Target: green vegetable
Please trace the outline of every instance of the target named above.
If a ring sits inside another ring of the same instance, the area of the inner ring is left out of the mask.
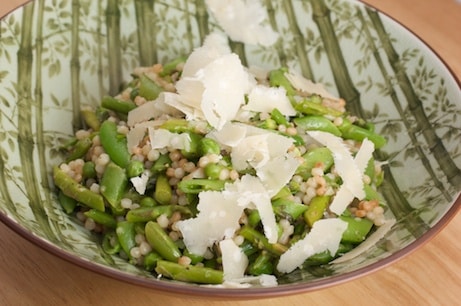
[[[219,180],[215,179],[186,179],[188,180],[183,180],[178,183],[178,187],[182,192],[187,193],[197,194],[203,191],[210,190],[216,191],[220,191],[223,190],[225,185],[226,181]]]
[[[128,179],[126,175],[126,171],[114,163],[109,163],[106,167],[100,183],[100,192],[111,206],[116,209],[120,208],[120,202],[127,188],[128,183]]]
[[[73,213],[75,209],[77,206],[77,201],[73,198],[66,195],[64,193],[61,189],[58,194],[58,198],[59,202],[63,208],[66,213],[69,214]]]
[[[314,223],[323,217],[323,214],[326,209],[327,208],[330,201],[330,197],[328,196],[315,196],[311,201],[308,206],[307,210],[305,211],[304,216],[306,223],[311,227],[312,227]]]
[[[275,214],[280,215],[278,216],[284,217],[288,216],[293,220],[295,220],[305,212],[308,208],[308,206],[303,204],[292,201],[284,198],[282,198],[272,201],[272,206]]]
[[[128,114],[129,112],[137,107],[135,103],[129,100],[122,100],[109,96],[105,96],[102,98],[101,105],[102,107],[124,114]]]
[[[130,251],[132,248],[136,246],[136,242],[135,237],[136,236],[135,223],[134,223],[127,221],[117,222],[116,231],[117,237],[122,249],[126,253],[129,258],[132,258]]]
[[[260,232],[251,227],[247,226],[243,226],[239,231],[239,234],[256,246],[267,251],[272,254],[279,257],[282,254],[287,251],[287,247],[279,243],[275,243],[273,244],[269,243],[268,239]]]
[[[139,91],[139,95],[149,101],[155,100],[163,90],[160,86],[148,77],[145,75],[141,75],[140,80]]]
[[[335,124],[330,120],[322,116],[316,115],[308,115],[310,116],[299,117],[292,120],[296,126],[306,131],[321,131],[330,133],[336,136],[341,136],[341,132]]]
[[[342,242],[354,243],[356,244],[361,242],[365,240],[368,234],[373,226],[373,221],[365,218],[358,218],[351,216],[347,216],[343,215],[338,218],[348,223],[348,226],[342,237]]]
[[[101,124],[100,131],[100,138],[101,144],[105,151],[109,156],[111,160],[119,166],[123,168],[127,166],[130,161],[130,154],[127,146],[126,137],[122,135],[117,132],[117,125],[112,121],[106,120]]]
[[[73,147],[72,151],[71,152],[66,159],[66,162],[68,162],[81,158],[88,152],[92,145],[92,141],[89,137],[85,137],[85,138],[78,140]]]
[[[159,254],[165,259],[172,262],[177,262],[182,255],[178,247],[165,231],[166,230],[162,229],[158,223],[153,221],[148,221],[145,227],[145,232],[146,238],[149,243],[155,251]]]
[[[159,175],[157,178],[156,185],[155,183],[154,199],[159,203],[163,205],[165,205],[170,204],[172,196],[172,190],[167,177],[164,175]]]
[[[83,204],[91,208],[96,209],[100,211],[104,211],[105,207],[103,197],[98,194],[93,192],[84,186],[77,182],[66,173],[57,166],[53,167],[53,178],[56,185],[65,195],[74,199],[78,202]]]
[[[320,147],[309,150],[303,156],[304,161],[298,168],[296,171],[296,174],[301,175],[304,180],[312,176],[311,173],[312,169],[321,165],[324,171],[327,172],[331,167],[334,163],[332,152],[328,148],[324,147]]]
[[[213,284],[221,284],[223,281],[223,272],[221,271],[205,267],[191,266],[185,266],[175,263],[167,261],[161,260],[157,262],[157,266],[155,270],[158,274],[163,276],[174,280],[192,283]]]
[[[258,257],[249,265],[248,270],[251,275],[252,275],[273,274],[274,270],[274,266],[273,257],[270,253],[266,251],[262,251]]]
[[[342,134],[342,137],[346,139],[350,139],[358,141],[362,141],[366,138],[371,141],[374,145],[376,149],[382,148],[388,141],[382,136],[370,130],[364,128],[353,124],[348,120],[344,119],[342,124],[339,127]]]
[[[117,226],[117,222],[115,219],[111,214],[97,210],[93,209],[91,209],[83,213],[85,216],[93,220],[97,223],[107,227],[110,228],[114,228]]]

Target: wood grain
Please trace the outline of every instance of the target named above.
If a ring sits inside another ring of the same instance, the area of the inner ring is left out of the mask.
[[[461,286],[461,241],[459,237],[461,230],[461,214],[458,214],[436,237],[422,247],[400,261],[367,276],[330,288],[309,293],[270,299],[243,301],[213,300],[194,297],[173,295],[123,283],[81,268],[65,261],[35,246],[12,231],[4,225],[0,223],[0,305],[169,305],[231,305],[235,306],[252,305],[368,305],[459,305]],[[435,50],[450,67],[457,77],[461,79],[461,35],[459,31],[461,27],[461,4],[454,0],[394,0],[390,1],[369,0],[365,1],[383,11],[409,28]],[[21,0],[10,0],[0,3],[0,16],[27,1]]]

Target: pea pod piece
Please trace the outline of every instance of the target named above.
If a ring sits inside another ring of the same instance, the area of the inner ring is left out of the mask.
[[[200,149],[201,141],[203,138],[203,136],[199,134],[191,132],[186,132],[189,136],[190,140],[189,144],[189,148],[181,150],[182,155],[187,158],[190,159],[197,157],[200,155]]]
[[[329,263],[331,261],[337,257],[343,254],[348,252],[353,249],[353,245],[349,243],[340,243],[337,251],[336,254],[332,255],[329,250],[327,250],[323,252],[315,254],[311,256],[303,263],[303,267],[313,266],[317,266]]]
[[[53,169],[53,177],[55,185],[67,196],[72,198],[88,207],[103,211],[105,210],[105,206],[103,197],[99,194],[95,193],[79,183],[69,176],[62,170],[56,165]]]
[[[129,153],[127,145],[126,137],[122,135],[117,132],[117,124],[111,121],[107,120],[101,124],[99,135],[100,137],[101,144],[105,151],[109,156],[112,161],[122,168],[126,168],[126,167],[130,161],[131,154]]]
[[[128,179],[126,175],[126,171],[114,163],[109,163],[107,166],[101,179],[100,188],[101,193],[107,201],[113,208],[117,209],[121,207],[120,202],[127,188],[128,183]]]
[[[127,254],[130,259],[132,258],[130,251],[132,248],[136,246],[136,242],[135,237],[136,236],[135,223],[134,223],[127,221],[122,221],[117,223],[116,230],[116,234],[119,242],[123,251]]]
[[[155,270],[158,274],[171,279],[179,281],[192,283],[211,284],[222,284],[224,277],[223,271],[213,269],[205,267],[191,266],[184,266],[177,263],[167,261],[163,260],[157,261],[157,266]]]
[[[161,125],[160,124],[159,128],[168,130],[169,131],[173,133],[193,132],[195,129],[190,123],[188,120],[180,118],[170,118]]]
[[[276,108],[274,108],[271,113],[271,119],[273,119],[278,125],[282,125],[287,126],[289,123],[287,119],[283,113],[281,111]]]
[[[172,161],[171,160],[168,154],[163,154],[159,156],[159,157],[154,163],[151,169],[151,171],[155,173],[159,173],[163,172],[168,168]]]
[[[330,133],[336,136],[341,136],[341,132],[335,124],[330,120],[323,116],[311,115],[310,116],[298,117],[293,120],[296,126],[306,131],[321,131]]]
[[[137,107],[135,103],[129,100],[122,100],[109,96],[105,96],[102,98],[101,105],[103,107],[112,110],[116,112],[124,114],[128,114],[129,112],[130,111]]]
[[[219,155],[221,153],[221,149],[218,142],[217,142],[213,139],[205,137],[200,140],[199,149],[199,151],[202,156],[209,154],[215,154]]]
[[[354,243],[355,244],[360,243],[365,240],[365,239],[372,228],[374,223],[370,220],[365,218],[357,218],[350,216],[343,215],[338,218],[348,223],[348,226],[342,236],[342,242]]]
[[[141,75],[140,80],[139,91],[139,95],[149,101],[155,100],[163,90],[160,86],[151,79],[145,75]]]
[[[102,249],[108,254],[113,255],[119,253],[121,249],[121,245],[115,232],[116,231],[110,231],[106,233],[105,233],[102,239]]]
[[[91,161],[86,161],[88,162],[85,162],[82,168],[82,174],[83,178],[95,178],[97,174],[96,172],[95,163]]]
[[[153,221],[146,222],[145,231],[146,239],[155,251],[157,252],[165,259],[172,262],[177,262],[182,255],[178,247],[159,224]]]
[[[142,161],[136,160],[131,160],[128,164],[126,169],[126,173],[128,177],[129,178],[136,177],[140,175],[144,172],[144,164]]]
[[[163,259],[162,258],[157,252],[150,252],[144,256],[143,265],[144,265],[144,269],[148,271],[154,271],[155,267],[157,266],[157,262]]]
[[[154,199],[159,203],[163,205],[165,205],[170,204],[172,197],[172,189],[167,177],[164,175],[159,175],[157,178],[156,185],[155,183]]]
[[[315,222],[319,220],[323,217],[323,214],[327,207],[330,202],[330,196],[315,196],[311,201],[309,204],[307,209],[304,214],[304,218],[309,227],[312,227]]]
[[[68,196],[63,193],[61,189],[58,194],[58,199],[60,204],[64,210],[67,214],[71,214],[75,209],[77,206],[77,202],[75,199]]]
[[[174,212],[178,211],[185,215],[190,215],[192,214],[189,208],[184,206],[178,205],[159,205],[152,207],[141,207],[128,211],[126,215],[126,220],[132,222],[144,222],[153,221],[157,219],[161,215],[165,215],[170,218]]]

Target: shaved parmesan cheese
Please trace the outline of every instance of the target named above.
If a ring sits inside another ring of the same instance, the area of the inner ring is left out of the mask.
[[[231,238],[234,234],[236,230],[240,228],[239,220],[244,208],[238,205],[235,196],[214,191],[207,191],[199,193],[199,202],[197,206],[199,214],[194,218],[183,220],[176,223],[177,228],[181,231],[185,245],[191,253],[202,256],[206,253],[207,249],[215,243],[225,238]]]
[[[288,154],[287,155],[279,156],[272,159],[268,162],[262,167],[257,169],[257,175],[261,180],[265,187],[268,193],[271,197],[275,195],[290,181],[300,164],[299,160]]]
[[[192,77],[201,69],[202,69],[210,63],[221,56],[226,54],[230,54],[231,52],[227,42],[227,38],[225,36],[218,33],[211,33],[206,37],[202,46],[194,50],[189,56],[183,68],[182,77]]]
[[[332,261],[331,263],[342,263],[352,259],[360,255],[378,243],[392,227],[396,221],[395,219],[387,219],[383,225],[379,226],[377,230],[374,232],[364,241],[358,246],[344,255]]]
[[[277,41],[279,34],[273,30],[269,24],[266,11],[260,2],[261,1],[247,0],[207,0],[206,3],[208,7],[218,22],[218,23],[232,40],[256,45],[259,44],[265,46],[269,46],[273,44]]]
[[[163,115],[167,115],[176,116],[180,115],[177,109],[165,103],[165,95],[166,93],[162,92],[157,99],[153,101],[149,101],[135,108],[128,113],[127,124],[131,127],[138,123],[142,123],[151,119],[155,119]]]
[[[171,148],[175,149],[186,150],[186,151],[190,150],[190,145],[191,139],[188,133],[183,133],[179,134],[177,133],[173,133],[167,130],[163,129],[156,129],[149,127],[148,130],[152,149],[167,148]]]
[[[347,229],[348,223],[338,218],[332,218],[330,219],[322,219],[315,222],[310,232],[306,236],[306,237],[292,245],[286,252],[281,255],[279,262],[277,265],[277,270],[283,273],[289,273],[291,272],[303,264],[306,259],[315,254],[328,250],[330,254],[335,255],[338,249],[343,233]]]
[[[299,74],[289,73],[285,73],[285,75],[290,82],[292,86],[298,90],[311,94],[315,94],[319,95],[324,98],[327,98],[331,100],[338,101],[339,99],[326,90],[323,85],[319,83],[315,83],[305,78]]]
[[[338,215],[341,215],[354,198],[353,194],[347,187],[344,183],[339,189],[333,199],[329,207],[330,211]],[[362,174],[365,170],[374,150],[374,144],[370,141],[368,139],[364,139],[361,146],[354,159],[358,169]]]
[[[326,146],[332,152],[336,170],[342,179],[343,183],[352,194],[359,199],[362,199],[366,196],[363,188],[363,176],[354,159],[351,153],[345,145],[342,139],[330,133],[319,131],[309,131],[308,134],[310,136],[320,143]]]
[[[237,199],[239,205],[246,208],[256,208],[259,213],[263,227],[264,233],[269,242],[273,243],[277,242],[278,234],[277,229],[277,225],[271,202],[271,197],[259,178],[246,174],[238,181],[233,184],[226,186],[225,193],[232,193]]]
[[[222,262],[224,278],[224,281],[232,281],[235,279],[240,279],[244,277],[245,271],[248,265],[249,261],[247,257],[239,246],[236,245],[233,239],[228,238],[219,242],[219,246],[221,251],[222,257]]]
[[[217,141],[224,146],[233,147],[237,146],[246,136],[247,130],[247,126],[242,124],[226,123],[223,128],[218,131],[211,131],[207,136]]]
[[[144,195],[146,190],[147,185],[150,175],[150,174],[145,172],[140,175],[141,176],[136,177],[132,177],[130,180],[136,190],[139,194]]]
[[[154,128],[164,123],[160,120],[156,120],[154,121],[145,121],[137,124],[129,130],[129,131],[127,135],[127,146],[130,153],[134,153],[134,149],[138,147],[140,142],[143,140],[147,133],[149,127]]]
[[[274,108],[277,108],[280,112],[286,116],[294,116],[296,113],[296,111],[291,104],[286,94],[286,90],[282,87],[270,87],[259,85],[253,88],[248,97],[248,104],[243,107],[243,109],[256,112],[264,112],[268,113],[272,112]]]
[[[202,70],[198,72],[199,78],[203,82],[205,90],[204,90],[201,102],[201,108],[206,118],[210,125],[220,130],[225,123],[230,121],[235,118],[241,106],[245,101],[245,94],[250,90],[250,77],[241,63],[239,57],[235,54],[224,55],[209,64]]]

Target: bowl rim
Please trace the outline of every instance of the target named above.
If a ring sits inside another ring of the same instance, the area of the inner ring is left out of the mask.
[[[461,189],[453,200],[451,206],[441,218],[430,229],[417,239],[398,251],[379,261],[350,272],[304,283],[290,284],[282,284],[274,287],[234,288],[218,288],[211,286],[200,286],[171,281],[163,281],[152,278],[145,278],[135,275],[131,275],[116,269],[89,261],[73,254],[53,244],[23,227],[4,212],[0,210],[0,221],[21,237],[44,250],[70,263],[95,273],[120,281],[156,290],[185,295],[189,295],[212,298],[229,298],[238,299],[279,297],[315,291],[338,285],[355,279],[363,277],[382,269],[406,257],[426,244],[442,231],[461,210]],[[440,55],[436,50],[419,35],[395,18],[363,0],[358,0],[359,4],[372,8],[382,15],[387,17],[398,26],[424,45],[438,59],[461,90],[461,81],[450,66]],[[28,0],[0,16],[0,20],[31,2],[37,0]],[[352,0],[343,0],[347,2],[355,2]]]

